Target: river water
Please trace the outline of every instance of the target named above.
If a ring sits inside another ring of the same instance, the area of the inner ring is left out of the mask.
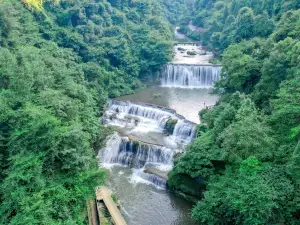
[[[179,197],[178,197],[166,190],[155,187],[149,182],[143,180],[132,170],[128,168],[116,166],[111,168],[110,177],[109,176],[112,189],[118,194],[122,208],[122,212],[128,225],[194,225],[190,217],[190,212],[192,205],[191,203]]]
[[[212,87],[219,78],[220,68],[209,64],[210,54],[203,56],[197,53],[191,64],[187,63],[189,57],[175,46],[175,61],[165,67],[161,75],[161,86],[148,87],[131,95],[121,97],[108,102],[107,109],[102,119],[103,125],[114,127],[117,131],[107,139],[106,145],[98,154],[100,166],[108,169],[108,185],[116,194],[120,201],[122,212],[128,225],[195,225],[190,216],[193,204],[177,196],[168,190],[166,184],[167,175],[173,166],[173,157],[176,153],[182,152],[195,136],[196,126],[200,122],[198,114],[201,109],[214,105],[218,101],[218,96],[211,94]],[[203,51],[201,47],[193,45],[184,47],[190,49],[198,48],[197,52]],[[175,123],[172,130],[166,130],[170,120]]]
[[[212,89],[208,88],[200,88],[196,89],[184,88],[168,88],[160,86],[153,86],[139,91],[132,95],[125,96],[118,98],[118,100],[139,102],[143,102],[156,105],[164,106],[175,110],[178,114],[183,115],[186,119],[191,121],[195,123],[200,123],[198,114],[200,110],[205,108],[207,106],[211,106],[215,104],[218,99],[218,95],[211,94]]]

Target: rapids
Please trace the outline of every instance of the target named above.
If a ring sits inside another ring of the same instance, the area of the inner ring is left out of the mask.
[[[167,180],[174,163],[174,156],[183,153],[196,135],[196,127],[199,120],[198,111],[215,104],[218,98],[208,92],[220,78],[221,67],[208,63],[212,56],[211,52],[203,54],[202,46],[182,44],[186,48],[184,52],[178,45],[173,48],[177,55],[172,63],[166,65],[161,71],[161,86],[146,89],[133,95],[109,100],[101,120],[104,126],[111,127],[116,131],[107,138],[105,146],[98,152],[99,166],[109,169],[109,184],[119,197],[122,210],[128,225],[158,225],[178,224],[193,225],[189,215],[192,203],[177,197],[168,190]],[[197,56],[185,56],[188,49],[195,51]],[[176,101],[166,103],[164,99],[176,99]]]

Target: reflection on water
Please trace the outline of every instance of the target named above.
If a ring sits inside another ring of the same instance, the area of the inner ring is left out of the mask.
[[[218,99],[217,95],[210,94],[211,90],[206,88],[200,89],[178,88],[168,88],[157,86],[153,86],[140,91],[132,95],[124,96],[117,99],[121,100],[125,100],[138,102],[142,102],[151,104],[163,106],[176,110],[178,114],[183,115],[186,119],[196,123],[200,123],[198,114],[200,110],[205,108],[207,106],[211,106],[215,104]]]
[[[190,217],[191,203],[168,192],[168,191],[159,189],[154,187],[146,181],[143,182],[140,177],[135,175],[135,171],[128,168],[120,167],[116,166],[111,169],[110,173],[110,177],[112,188],[117,194],[121,202],[122,212],[128,225],[194,225]]]

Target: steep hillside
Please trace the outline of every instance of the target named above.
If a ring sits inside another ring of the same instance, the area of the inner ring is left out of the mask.
[[[163,13],[162,6],[155,1],[144,0],[134,1],[64,1],[9,0],[0,2],[0,113],[0,178],[0,224],[87,224],[86,199],[93,195],[93,188],[104,182],[105,172],[97,168],[96,154],[107,131],[99,123],[99,117],[108,96],[113,97],[130,93],[142,86],[141,79],[150,79],[154,80],[161,66],[168,61],[171,54],[171,29]]]
[[[194,24],[205,28],[205,32],[201,36],[203,43],[212,48],[219,53],[223,68],[222,73],[222,80],[216,85],[216,90],[221,96],[219,103],[213,108],[201,111],[200,116],[203,124],[198,127],[198,136],[185,154],[178,158],[170,175],[169,184],[174,189],[199,197],[199,201],[193,210],[192,218],[202,224],[299,224],[300,216],[300,201],[299,197],[300,187],[300,157],[299,153],[300,139],[300,60],[299,56],[300,44],[300,13],[298,1],[256,1],[237,0],[233,1],[196,1]]]

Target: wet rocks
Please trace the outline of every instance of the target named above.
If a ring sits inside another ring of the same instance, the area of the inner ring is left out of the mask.
[[[167,133],[172,135],[174,131],[176,125],[178,121],[178,119],[170,118],[169,118],[166,123],[165,128],[165,129],[167,132]]]
[[[193,56],[197,55],[197,52],[195,51],[187,51],[187,55]]]

